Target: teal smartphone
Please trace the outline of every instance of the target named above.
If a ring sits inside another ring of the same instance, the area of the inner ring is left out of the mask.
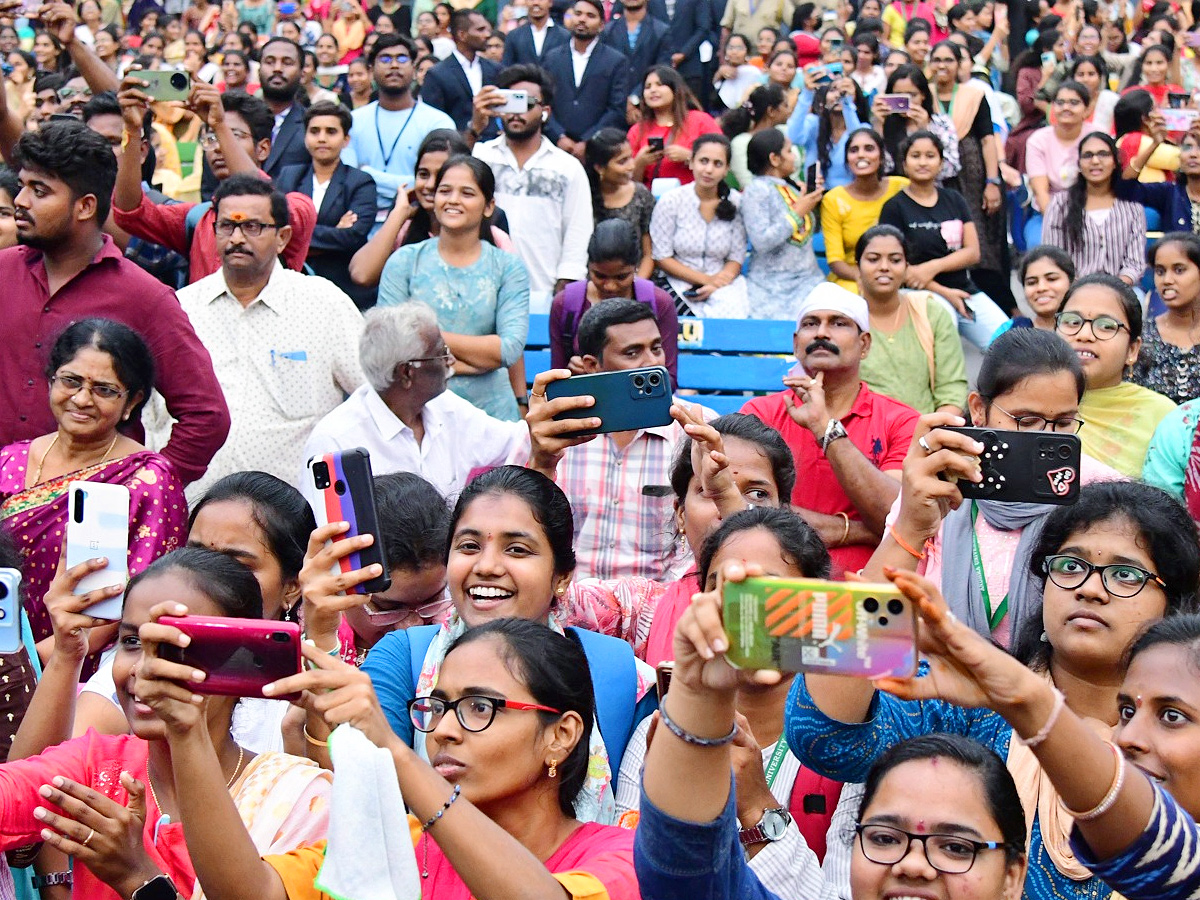
[[[137,77],[148,84],[143,90],[146,95],[157,101],[186,101],[190,95],[191,87],[191,77],[187,72],[168,70],[140,70],[134,73]]]
[[[671,423],[670,409],[672,401],[669,376],[666,368],[657,366],[576,376],[552,382],[546,389],[547,400],[552,400],[559,397],[591,396],[596,400],[592,407],[570,410],[554,416],[556,420],[598,417],[602,421],[600,427],[570,432],[574,435],[587,435],[636,430],[667,425]]]

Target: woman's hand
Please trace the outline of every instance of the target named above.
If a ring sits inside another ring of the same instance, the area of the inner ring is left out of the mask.
[[[710,277],[709,282],[713,288],[719,289],[731,285],[736,277],[736,273],[732,274],[723,267],[717,273]]]
[[[906,272],[905,282],[908,287],[916,289],[926,289],[932,281],[936,279],[940,272],[935,261],[931,261],[921,264],[909,265]]]
[[[671,415],[680,424],[691,439],[691,459],[693,471],[699,479],[702,496],[715,503],[722,518],[746,509],[747,504],[729,470],[721,434],[704,420],[699,407],[691,406],[677,399],[671,406]]]
[[[969,293],[961,289],[949,288],[934,282],[930,282],[927,287],[948,301],[960,316],[968,320],[973,320],[974,315],[966,305],[966,300],[970,297]]]
[[[824,74],[824,65],[818,66],[811,66],[805,70],[803,78],[806,89],[810,92],[815,92],[820,85],[821,79]]]
[[[1143,127],[1146,134],[1150,136],[1153,142],[1156,146],[1166,141],[1167,137],[1167,131],[1164,117],[1158,109],[1154,109],[1148,115],[1143,118]]]
[[[138,77],[138,70],[124,76],[117,94],[117,99],[120,106],[123,123],[125,130],[131,133],[141,134],[145,113],[149,110],[150,98],[144,91],[147,83]]]
[[[91,650],[89,643],[90,628],[112,626],[111,621],[87,615],[85,611],[97,603],[119,596],[125,589],[124,583],[106,586],[78,596],[74,593],[80,583],[88,574],[105,569],[108,559],[101,557],[87,560],[79,565],[65,569],[65,553],[60,558],[55,576],[42,599],[52,621],[54,655],[69,663],[80,664]]]
[[[691,155],[691,151],[685,146],[678,144],[671,144],[664,149],[663,153],[668,160],[682,164],[689,162]]]
[[[666,150],[655,150],[649,144],[645,144],[638,152],[634,158],[635,167],[639,166],[643,168],[658,162],[663,158]]]
[[[908,122],[908,130],[910,133],[914,130],[923,130],[928,128],[930,121],[930,116],[922,104],[918,102],[911,102],[907,114]]]
[[[893,114],[889,106],[877,95],[872,102],[871,109],[871,115],[873,119],[881,123],[885,121],[888,116]]]
[[[693,297],[687,298],[688,302],[697,301],[705,301],[710,298],[713,293],[718,289],[716,285],[709,283],[695,287],[696,292]]]
[[[741,684],[777,684],[781,678],[780,672],[765,670],[735,669],[724,658],[729,646],[729,640],[723,626],[719,579],[717,589],[694,594],[690,605],[677,624],[674,636],[674,650],[675,664],[672,679],[672,688],[677,684],[684,685],[693,692],[733,693]],[[739,582],[748,577],[761,576],[763,572],[760,566],[728,563],[721,573],[724,581]]]
[[[350,724],[359,730],[378,747],[390,748],[400,742],[387,721],[369,677],[358,669],[328,655],[310,644],[303,644],[300,650],[309,664],[308,670],[283,679],[263,687],[263,695],[267,697],[300,693],[297,704],[323,718],[331,730],[342,724]]]
[[[160,654],[162,645],[186,648],[192,639],[180,629],[158,622],[164,616],[180,617],[188,614],[187,606],[169,601],[155,605],[150,612],[150,621],[140,626],[138,635],[143,655],[137,668],[134,689],[137,698],[149,706],[166,725],[169,737],[184,737],[203,727],[205,722],[205,698],[188,687],[186,682],[199,683],[207,676],[203,671],[162,658]]]
[[[310,536],[299,580],[303,601],[303,618],[306,637],[325,652],[339,647],[337,635],[343,611],[364,605],[365,595],[350,593],[353,588],[383,574],[381,565],[374,563],[363,568],[343,573],[339,566],[341,560],[372,545],[375,537],[369,533],[337,540],[351,528],[348,522],[334,522],[317,528]]]
[[[945,430],[942,426],[962,426],[968,423],[960,416],[935,412],[920,417],[902,470],[901,507],[894,527],[904,535],[911,546],[918,547],[936,534],[946,513],[962,504],[963,498],[956,485],[958,478],[977,483],[982,480],[979,457],[984,445],[962,434]]]
[[[820,203],[823,197],[824,189],[823,179],[818,179],[813,191],[804,190],[798,197],[792,197],[787,201],[789,206],[794,212],[803,217],[813,212]]]
[[[877,687],[905,700],[939,698],[964,707],[987,707],[1003,714],[1025,703],[1043,681],[1024,665],[959,621],[949,609],[933,582],[913,573],[888,569],[884,572],[903,594],[915,603],[920,616],[918,647],[929,664],[929,673],[923,677],[899,678],[890,676],[874,680]]]
[[[145,785],[127,772],[121,772],[119,780],[128,793],[128,804],[123,806],[93,789],[63,777],[54,777],[52,785],[43,785],[39,790],[40,798],[62,811],[61,815],[41,805],[34,810],[34,816],[47,826],[40,833],[44,841],[83,864],[101,881],[110,887],[121,897],[129,897],[147,881],[163,874],[146,853],[144,842],[146,812]]]
[[[983,193],[982,206],[985,213],[991,214],[999,211],[1002,205],[1002,193],[999,186],[995,184],[990,183],[985,186]]]

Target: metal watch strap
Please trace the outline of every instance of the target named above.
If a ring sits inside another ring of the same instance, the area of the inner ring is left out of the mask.
[[[830,444],[834,441],[841,438],[849,437],[842,423],[837,418],[831,418],[827,424],[823,437],[818,441],[821,451],[825,452]]]
[[[73,874],[71,870],[63,870],[34,876],[32,880],[33,888],[38,889],[45,887],[61,885],[71,885],[73,882]]]
[[[771,813],[779,814],[783,819],[786,826],[791,823],[792,817],[786,808],[779,807],[765,809],[758,823],[751,827],[739,829],[739,841],[744,846],[751,846],[755,844],[774,841],[782,837],[782,833],[776,838],[770,837],[766,832],[764,824]]]

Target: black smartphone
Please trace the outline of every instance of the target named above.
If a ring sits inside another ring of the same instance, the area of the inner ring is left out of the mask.
[[[1078,500],[1080,486],[1081,443],[1077,435],[1044,431],[1010,431],[973,427],[947,427],[943,430],[964,434],[984,445],[984,449],[979,458],[983,479],[979,484],[959,479],[957,485],[964,498],[993,500],[1003,502],[1025,502],[1060,505],[1072,505]]]
[[[665,149],[665,138],[661,136],[651,136],[647,138],[647,145],[652,151],[661,152]]]
[[[308,488],[305,492],[310,499],[318,526],[339,521],[347,521],[351,528],[337,540],[368,533],[374,535],[374,541],[370,546],[343,557],[339,562],[341,572],[348,573],[378,562],[382,568],[381,575],[352,589],[356,593],[363,594],[384,592],[391,586],[388,564],[384,552],[377,512],[369,452],[362,447],[325,454],[309,460],[307,466]]]
[[[546,390],[547,400],[568,396],[592,396],[596,403],[591,407],[570,410],[555,416],[556,420],[598,417],[601,421],[601,427],[570,432],[574,436],[637,430],[671,424],[670,408],[672,401],[669,376],[665,368],[657,366],[574,376],[549,383]]]

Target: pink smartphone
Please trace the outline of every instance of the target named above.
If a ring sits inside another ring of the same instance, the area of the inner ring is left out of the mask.
[[[162,658],[198,669],[206,673],[205,681],[187,684],[189,688],[201,694],[247,697],[262,697],[262,686],[301,672],[300,627],[296,623],[250,619],[201,616],[161,617],[160,622],[177,628],[190,636],[192,642],[185,648],[161,645]],[[296,700],[300,695],[294,694],[271,699]]]

